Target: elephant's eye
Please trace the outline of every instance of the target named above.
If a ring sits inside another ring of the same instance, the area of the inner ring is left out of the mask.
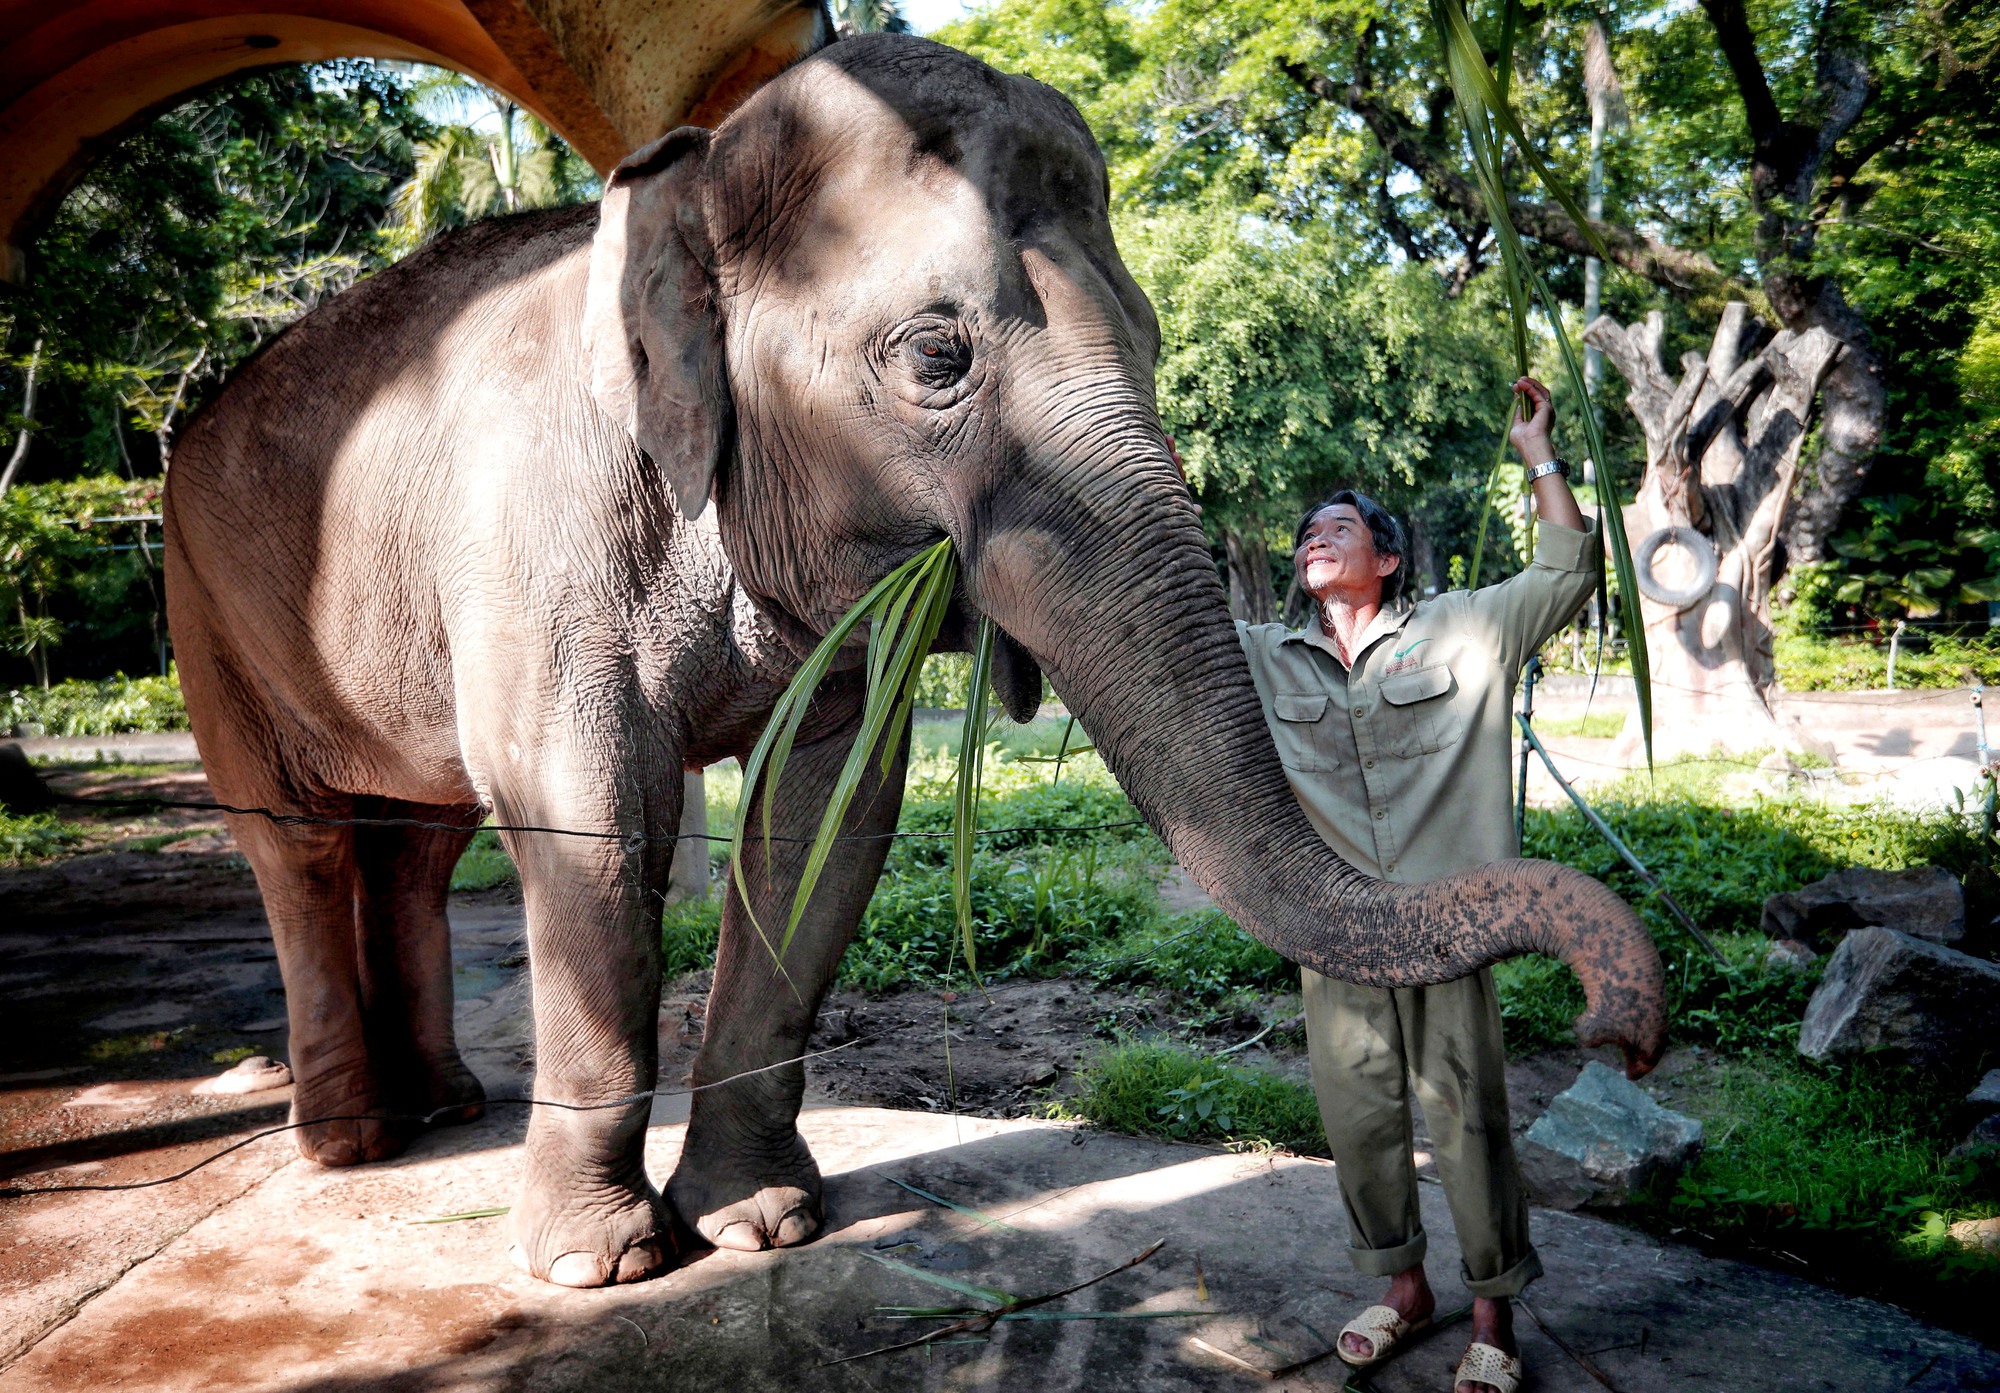
[[[904,340],[904,356],[919,382],[931,389],[948,387],[963,378],[971,367],[971,348],[959,334],[948,328],[937,327],[923,329]]]

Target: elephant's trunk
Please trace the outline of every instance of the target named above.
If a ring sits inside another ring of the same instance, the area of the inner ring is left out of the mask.
[[[1363,875],[1329,849],[1304,817],[1278,760],[1198,522],[1168,458],[1142,420],[1115,438],[1067,443],[1097,457],[1088,468],[1054,466],[1071,486],[1043,477],[990,511],[970,546],[969,588],[975,602],[1043,665],[1060,697],[1082,720],[1114,775],[1181,864],[1234,920],[1286,958],[1338,979],[1385,987],[1442,983],[1519,953],[1538,952],[1560,958],[1580,977],[1590,1003],[1577,1028],[1583,1044],[1620,1043],[1632,1070],[1648,1069],[1663,1047],[1663,973],[1656,949],[1631,908],[1599,882],[1564,866],[1524,860],[1500,862],[1417,886],[1392,885]],[[1019,516],[1010,505],[1020,496],[1062,500]]]

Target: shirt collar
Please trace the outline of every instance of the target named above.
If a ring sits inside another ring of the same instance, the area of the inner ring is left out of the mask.
[[[1390,634],[1400,631],[1408,621],[1415,607],[1407,605],[1381,608],[1362,633],[1355,655],[1357,660],[1366,653],[1373,644]],[[1331,639],[1326,636],[1315,619],[1297,629],[1291,630],[1280,641],[1280,645],[1302,642],[1318,648],[1339,660],[1339,654]]]

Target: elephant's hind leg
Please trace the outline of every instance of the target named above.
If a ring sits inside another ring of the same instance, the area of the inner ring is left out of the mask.
[[[294,1089],[291,1119],[301,1153],[325,1166],[345,1166],[386,1158],[403,1150],[409,1126],[393,1117],[367,1042],[361,1009],[356,930],[357,875],[354,828],[278,825],[254,815],[229,815],[231,831],[257,875],[286,990]]]
[[[459,1054],[453,1030],[453,975],[446,907],[452,872],[471,839],[476,814],[467,809],[373,799],[362,811],[375,816],[466,825],[467,831],[368,825],[356,829],[357,895],[355,908],[359,962],[359,996],[369,1053],[388,1100],[400,1111],[425,1116],[440,1124],[469,1122],[483,1114],[484,1091]]]
[[[681,1219],[720,1247],[753,1250],[801,1243],[815,1236],[823,1223],[820,1171],[796,1125],[805,1083],[804,1052],[822,999],[876,885],[900,810],[906,760],[900,754],[886,779],[872,757],[837,841],[780,967],[772,954],[785,929],[808,848],[797,841],[772,841],[767,862],[762,838],[746,839],[744,876],[753,891],[759,933],[732,884],[725,907],[706,1033],[692,1076],[697,1086],[686,1141],[667,1192]],[[784,771],[781,794],[770,815],[773,837],[811,838],[852,741],[845,736],[794,748]],[[755,807],[747,815],[759,826],[762,815]]]

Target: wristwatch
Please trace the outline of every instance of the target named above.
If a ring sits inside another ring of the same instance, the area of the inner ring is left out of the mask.
[[[1531,484],[1540,479],[1552,475],[1559,475],[1566,480],[1572,476],[1572,468],[1568,462],[1560,457],[1555,457],[1543,463],[1528,467],[1526,471],[1526,479]]]

